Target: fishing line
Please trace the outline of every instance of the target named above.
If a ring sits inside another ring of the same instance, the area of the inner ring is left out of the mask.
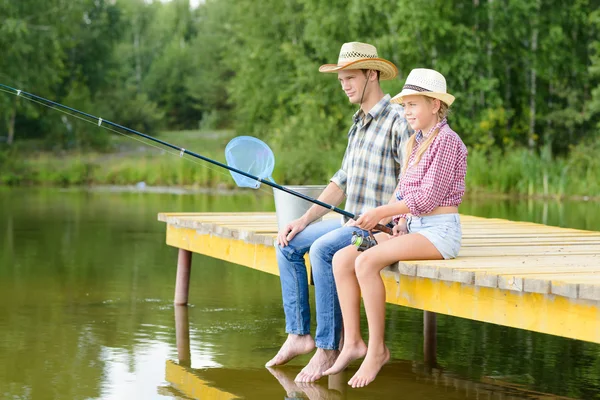
[[[130,135],[124,133],[112,128],[101,122],[105,122],[102,118],[98,118],[91,116],[95,119],[93,120],[74,114],[52,105],[28,97],[22,96],[20,91],[17,96],[33,103],[35,103],[77,119],[83,121],[133,140],[154,148],[162,152],[166,152],[173,155],[184,159],[202,167],[229,178],[230,176],[221,169],[211,167],[210,164],[200,162],[194,158],[188,157],[183,157],[180,152],[175,151],[170,148],[166,149],[146,140]],[[259,187],[258,189],[264,193],[269,194],[273,193],[267,189]],[[15,93],[11,92],[0,87],[0,91],[6,93],[14,95]]]

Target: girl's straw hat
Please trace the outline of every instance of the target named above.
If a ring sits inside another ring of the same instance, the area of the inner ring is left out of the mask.
[[[443,75],[435,70],[419,68],[420,69],[413,69],[408,76],[402,91],[391,99],[391,103],[401,103],[404,96],[413,95],[422,95],[439,99],[449,106],[454,102],[455,97],[447,92],[446,85],[446,81]]]
[[[349,43],[344,43],[341,48],[337,64],[325,64],[320,67],[319,71],[325,73],[332,73],[347,69],[370,69],[380,71],[380,80],[389,80],[393,79],[397,76],[398,71],[395,65],[389,61],[378,57],[377,51],[375,47],[369,44],[357,42],[351,42]]]

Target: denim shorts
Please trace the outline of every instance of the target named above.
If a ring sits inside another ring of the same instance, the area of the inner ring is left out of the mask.
[[[418,233],[426,237],[436,248],[445,259],[450,259],[454,258],[458,255],[461,245],[462,233],[459,214],[454,213],[450,214],[440,214],[436,215],[419,217],[415,216],[407,216],[407,228],[409,233]]]

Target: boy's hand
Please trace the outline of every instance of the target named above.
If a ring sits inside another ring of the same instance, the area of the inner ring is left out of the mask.
[[[279,232],[276,240],[278,244],[282,247],[286,247],[293,238],[297,234],[306,228],[307,224],[305,220],[301,216],[301,218],[295,220],[291,222],[287,225]]]

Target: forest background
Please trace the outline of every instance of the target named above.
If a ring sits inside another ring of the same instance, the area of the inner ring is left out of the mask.
[[[469,148],[468,192],[557,197],[600,197],[600,158],[600,13],[598,1],[514,0],[437,0],[376,2],[359,0],[207,0],[191,6],[188,0],[157,1],[129,0],[4,0],[0,2],[0,83],[48,98],[223,161],[226,142],[236,135],[252,135],[266,141],[275,151],[276,161],[275,181],[285,184],[324,184],[339,167],[346,144],[346,136],[356,106],[349,104],[335,77],[318,73],[319,64],[336,62],[341,43],[358,40],[376,45],[380,55],[399,66],[399,79],[382,83],[385,93],[398,94],[408,71],[419,66],[437,69],[447,77],[449,89],[457,98],[449,120]],[[120,184],[179,185],[201,187],[234,186],[228,174],[186,161],[8,93],[0,93],[0,185],[61,185]]]

